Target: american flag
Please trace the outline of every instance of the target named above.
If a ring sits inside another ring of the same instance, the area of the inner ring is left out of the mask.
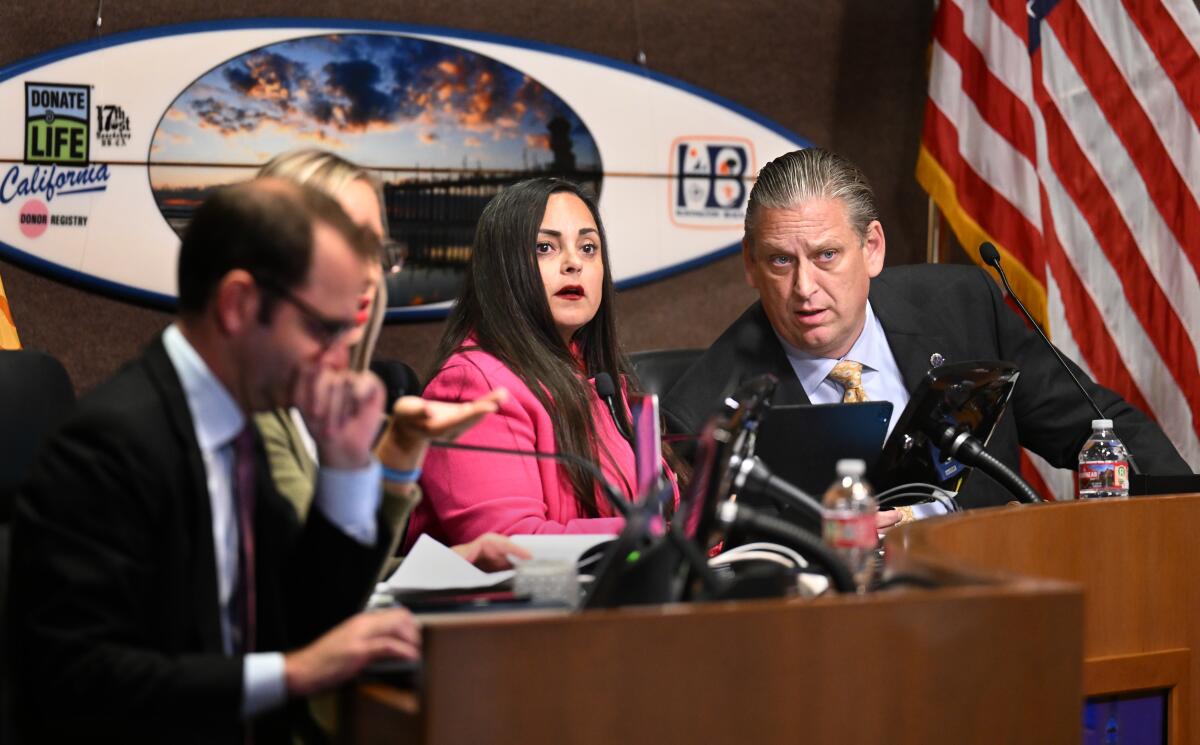
[[[942,0],[934,18],[929,95],[916,175],[970,254],[986,239],[997,245],[1016,291],[1059,348],[1101,384],[1115,390],[1158,422],[1195,471],[1200,465],[1200,199],[1200,14],[1192,0]],[[1026,477],[1061,498],[1074,494],[1073,472],[1055,469],[1027,453]]]

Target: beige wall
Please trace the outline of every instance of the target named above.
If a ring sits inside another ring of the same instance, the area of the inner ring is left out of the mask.
[[[863,166],[877,189],[888,240],[888,263],[909,263],[924,260],[926,200],[912,178],[924,104],[924,64],[932,12],[930,0],[741,0],[642,0],[635,2],[564,0],[555,3],[526,0],[407,0],[403,2],[268,0],[228,3],[217,0],[176,0],[160,3],[104,2],[104,34],[166,24],[234,17],[326,16],[424,24],[483,31],[566,46],[626,61],[634,60],[639,32],[649,68],[707,89],[768,117],[814,143],[839,150]],[[24,346],[50,352],[63,361],[79,389],[91,388],[139,350],[171,318],[168,314],[75,288],[0,259],[0,271]],[[743,284],[739,258],[730,257],[700,269],[621,293],[619,301],[623,339],[628,350],[707,345],[754,297]],[[63,45],[87,40],[92,32],[97,0],[8,0],[0,5],[0,66]],[[442,326],[439,322],[390,324],[382,335],[378,354],[403,359],[423,371]]]

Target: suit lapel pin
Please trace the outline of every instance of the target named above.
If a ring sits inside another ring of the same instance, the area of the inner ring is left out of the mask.
[[[935,352],[929,357],[929,362],[932,367],[939,367],[944,363],[944,358],[942,354]]]

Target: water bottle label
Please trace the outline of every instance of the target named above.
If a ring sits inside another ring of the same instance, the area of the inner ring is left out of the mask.
[[[874,513],[833,513],[826,516],[823,525],[823,534],[825,543],[835,549],[848,548],[860,548],[873,549],[877,543],[877,536]]]
[[[1129,485],[1129,466],[1127,461],[1096,461],[1080,463],[1078,469],[1078,481],[1081,494],[1098,491],[1121,490],[1127,490]]]

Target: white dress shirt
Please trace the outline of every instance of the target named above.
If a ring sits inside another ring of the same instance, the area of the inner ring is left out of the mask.
[[[246,425],[246,418],[239,406],[176,326],[172,325],[163,335],[163,342],[168,356],[180,379],[205,467],[215,553],[222,639],[226,654],[233,654],[231,601],[238,575],[239,536],[233,494],[234,439]],[[364,545],[374,545],[376,538],[376,515],[380,501],[381,465],[373,459],[366,468],[353,470],[320,469],[314,504],[338,528]],[[254,652],[245,656],[243,672],[244,692],[242,711],[244,716],[249,717],[282,704],[286,698],[283,652]]]
[[[862,384],[870,401],[890,401],[894,406],[888,425],[889,436],[910,397],[882,327],[868,302],[866,308],[866,317],[863,331],[845,356],[837,359],[818,357],[793,347],[780,337],[780,342],[806,394],[813,404],[840,403],[843,399],[844,387],[828,378],[835,365],[842,360],[852,360],[862,364]]]

